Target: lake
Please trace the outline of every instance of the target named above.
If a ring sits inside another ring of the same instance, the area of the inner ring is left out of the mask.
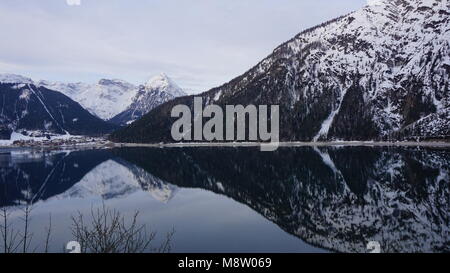
[[[368,252],[367,243],[374,241],[379,243],[382,252],[450,252],[450,150],[445,148],[403,147],[356,147],[334,146],[330,147],[280,147],[276,152],[261,152],[258,147],[230,147],[124,148],[54,151],[42,151],[26,149],[0,149],[0,207],[8,210],[10,224],[18,231],[23,229],[23,210],[27,203],[31,208],[29,230],[33,235],[30,248],[41,253],[51,216],[50,252],[62,252],[66,243],[74,239],[71,229],[72,217],[78,213],[89,216],[91,210],[104,205],[117,210],[127,217],[131,217],[135,211],[139,211],[139,222],[157,232],[155,243],[162,242],[166,233],[173,229],[171,252],[272,252],[291,253],[314,252]]]

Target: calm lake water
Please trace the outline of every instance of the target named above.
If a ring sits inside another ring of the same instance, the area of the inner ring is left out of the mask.
[[[283,147],[274,152],[261,152],[255,147],[238,148],[203,147],[199,148],[130,148],[66,151],[0,150],[0,207],[8,207],[11,222],[19,231],[22,226],[21,217],[24,204],[32,203],[30,229],[33,234],[32,245],[41,251],[50,214],[52,219],[51,251],[61,252],[66,243],[74,239],[71,233],[71,216],[79,212],[88,215],[92,209],[104,204],[130,217],[136,210],[140,211],[140,220],[150,229],[158,232],[156,243],[164,238],[164,234],[174,228],[175,232],[172,242],[172,252],[365,252],[368,241],[378,241],[382,252],[450,252],[450,149],[440,149],[404,147]]]

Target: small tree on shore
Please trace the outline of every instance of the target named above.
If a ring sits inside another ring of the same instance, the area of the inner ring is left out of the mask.
[[[134,253],[153,252],[166,253],[171,251],[171,240],[175,231],[168,232],[165,239],[158,247],[154,247],[150,244],[155,240],[156,234],[154,231],[148,232],[146,226],[138,224],[138,220],[139,212],[135,212],[128,223],[123,215],[118,210],[107,208],[104,203],[101,207],[96,209],[91,208],[90,223],[86,223],[84,215],[79,212],[76,216],[72,216],[72,233],[75,239],[81,246],[81,252],[86,253]]]

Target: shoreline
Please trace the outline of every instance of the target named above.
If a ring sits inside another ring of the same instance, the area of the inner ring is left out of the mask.
[[[75,145],[23,145],[19,146],[11,145],[8,146],[0,145],[0,149],[4,150],[7,149],[44,149],[48,150],[69,149],[77,150],[78,149],[91,149],[114,148],[128,147],[169,148],[198,147],[260,147],[263,145],[267,147],[274,146],[279,148],[282,147],[354,147],[362,146],[369,147],[419,147],[442,148],[450,148],[450,142],[438,141],[432,141],[416,142],[412,141],[396,142],[391,142],[379,141],[375,142],[371,141],[328,141],[326,142],[288,142],[270,143],[248,142],[235,143],[233,142],[222,142],[212,143],[208,142],[170,143],[116,143],[112,142],[96,143],[79,143]]]
[[[264,143],[254,142],[250,143],[246,142],[238,143],[228,143],[224,142],[216,143],[207,143],[203,142],[193,143],[192,142],[186,143],[113,143],[114,147],[158,147],[162,148],[167,147],[259,147],[262,145],[268,146],[289,147],[319,147],[336,146],[334,147],[343,146],[374,146],[387,147],[391,146],[396,147],[431,147],[450,148],[450,142],[437,141],[419,142],[410,141],[400,142],[383,142],[361,141],[329,141],[325,142],[290,142],[268,143]]]

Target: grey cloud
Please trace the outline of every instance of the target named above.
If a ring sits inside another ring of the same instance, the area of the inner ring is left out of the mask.
[[[24,74],[33,78],[57,79],[67,81],[93,81],[99,77],[121,78],[136,83],[141,83],[152,74],[164,72],[179,82],[179,86],[203,91],[223,83],[244,72],[270,53],[275,47],[303,29],[359,8],[366,4],[365,0],[199,0],[192,1],[180,0],[143,0],[137,1],[115,0],[85,0],[78,6],[68,6],[65,0],[44,0],[40,1],[18,0],[1,0],[0,5],[0,24],[3,38],[0,44],[0,71]]]

